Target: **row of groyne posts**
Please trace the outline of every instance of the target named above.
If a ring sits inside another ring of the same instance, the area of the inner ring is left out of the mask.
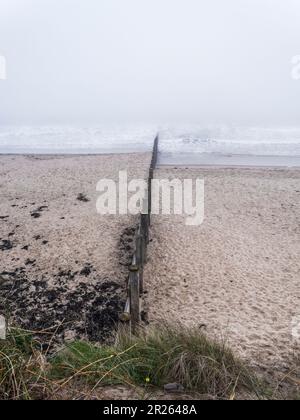
[[[141,320],[141,299],[144,293],[144,268],[147,262],[147,252],[150,239],[150,235],[152,200],[152,193],[151,189],[154,172],[157,164],[158,156],[158,152],[159,136],[157,135],[154,141],[152,156],[148,178],[148,182],[147,197],[144,198],[143,203],[143,209],[140,214],[135,236],[134,251],[132,262],[129,268],[129,273],[127,293],[127,299],[124,312],[120,317],[121,321],[130,323],[130,331],[134,334],[136,333]]]

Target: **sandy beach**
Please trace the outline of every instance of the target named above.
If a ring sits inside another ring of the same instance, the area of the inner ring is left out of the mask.
[[[151,325],[163,320],[197,326],[206,331],[209,336],[224,340],[246,360],[261,367],[288,368],[299,345],[292,333],[293,322],[299,318],[300,290],[299,286],[300,270],[300,170],[246,168],[160,167],[154,172],[157,178],[203,178],[205,182],[205,222],[199,227],[187,227],[183,216],[153,216],[149,260],[145,270],[146,295],[144,309]],[[109,340],[123,308],[126,297],[126,281],[132,252],[134,228],[137,220],[134,216],[102,216],[96,213],[97,183],[102,178],[118,179],[118,171],[127,169],[129,178],[146,178],[151,154],[134,154],[83,156],[0,156],[0,222],[1,226],[0,249],[1,313],[11,314],[11,320],[22,327],[33,331],[58,328],[58,336],[63,340],[83,338],[98,342]]]
[[[300,294],[300,170],[262,169],[183,168],[161,167],[155,173],[156,178],[203,178],[205,182],[205,222],[199,227],[186,227],[183,216],[152,216],[152,241],[149,252],[149,261],[144,275],[148,294],[145,303],[148,309],[150,324],[165,320],[198,326],[211,336],[223,339],[242,357],[252,364],[262,367],[290,368],[295,351],[299,351],[299,342],[292,335],[292,324],[299,318]]]
[[[85,337],[93,341],[103,341],[110,337],[111,332],[118,320],[118,314],[122,309],[126,298],[127,260],[131,252],[133,228],[136,222],[135,216],[100,216],[96,210],[96,201],[99,195],[95,188],[99,180],[105,178],[118,180],[119,170],[127,170],[129,178],[145,178],[150,158],[148,153],[142,154],[123,154],[88,156],[0,156],[0,163],[0,270],[1,292],[0,299],[1,313],[11,314],[11,321],[24,328],[37,331],[60,326],[58,333],[62,339],[70,340],[76,337]]]

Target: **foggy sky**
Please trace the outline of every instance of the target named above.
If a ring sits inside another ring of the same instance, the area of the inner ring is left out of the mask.
[[[0,55],[6,56],[8,80],[0,82],[0,124],[52,124],[65,123],[88,124],[106,121],[192,121],[205,124],[214,123],[294,125],[299,122],[300,102],[300,82],[291,78],[291,57],[300,54],[300,0],[0,0]]]

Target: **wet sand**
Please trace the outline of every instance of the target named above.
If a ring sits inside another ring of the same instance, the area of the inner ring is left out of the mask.
[[[260,169],[184,168],[160,167],[154,175],[158,178],[203,178],[205,182],[205,222],[199,227],[186,226],[183,216],[152,216],[152,241],[149,251],[149,260],[144,277],[148,293],[145,304],[148,309],[150,323],[156,323],[163,319],[188,325],[197,325],[213,337],[226,340],[241,356],[252,364],[262,367],[290,368],[295,351],[299,353],[300,343],[292,334],[293,323],[300,317],[300,170]]]
[[[103,216],[96,213],[96,201],[99,195],[96,189],[97,181],[106,178],[118,180],[118,170],[127,170],[129,178],[145,178],[150,159],[150,154],[144,154],[123,154],[91,156],[0,156],[0,313],[10,314],[12,322],[31,330],[41,330],[62,325],[58,331],[62,339],[72,339],[76,337],[86,337],[93,341],[103,341],[110,337],[111,332],[118,320],[118,312],[122,310],[126,296],[125,287],[128,271],[126,266],[132,245],[131,238],[136,221],[135,216]]]
[[[214,167],[212,166],[233,167],[259,167],[264,168],[268,167],[295,168],[300,168],[300,156],[292,156],[252,155],[242,154],[244,155],[234,154],[208,153],[187,153],[183,152],[179,153],[165,153],[160,154],[159,164],[166,166],[172,166],[176,165],[181,166],[207,166]]]

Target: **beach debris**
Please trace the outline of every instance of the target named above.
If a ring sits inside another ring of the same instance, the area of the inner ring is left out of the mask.
[[[30,265],[34,265],[36,262],[36,260],[33,260],[27,259],[25,263],[26,266]]]
[[[53,277],[50,282],[45,278],[33,277],[29,267],[28,268],[20,267],[12,273],[0,273],[0,312],[4,313],[9,303],[11,313],[19,327],[33,331],[40,331],[46,329],[52,329],[56,331],[55,339],[51,343],[51,348],[62,343],[66,333],[67,337],[74,337],[78,339],[88,339],[93,342],[104,343],[114,339],[114,333],[118,324],[118,316],[125,304],[125,295],[123,285],[105,278],[99,278],[96,283],[79,283],[75,290],[67,277]],[[43,335],[38,338],[47,347],[49,343],[47,335]],[[63,273],[73,276],[68,270]]]
[[[77,200],[83,202],[87,202],[91,201],[89,199],[85,194],[81,193],[79,195],[78,193]]]
[[[184,389],[183,385],[176,383],[169,383],[171,384],[164,385],[164,391],[170,393],[179,393],[184,391]]]
[[[54,277],[63,278],[65,278],[69,280],[73,280],[78,273],[79,272],[73,272],[70,270],[64,270],[60,268],[59,267],[59,271],[57,275],[54,275]]]
[[[84,268],[81,270],[80,275],[87,277],[91,274],[93,266],[92,268],[92,265],[88,264],[86,264]]]
[[[39,206],[38,208],[30,213],[31,215],[31,217],[35,218],[39,218],[41,217],[41,213],[45,210],[48,209],[48,206]]]
[[[13,243],[9,240],[1,240],[2,243],[0,245],[0,250],[3,251],[11,250],[13,247]]]
[[[39,212],[35,211],[33,212],[31,212],[31,217],[35,218],[36,219],[41,217],[41,214]]]
[[[0,340],[5,340],[6,338],[6,321],[4,316],[2,315],[0,315]]]

